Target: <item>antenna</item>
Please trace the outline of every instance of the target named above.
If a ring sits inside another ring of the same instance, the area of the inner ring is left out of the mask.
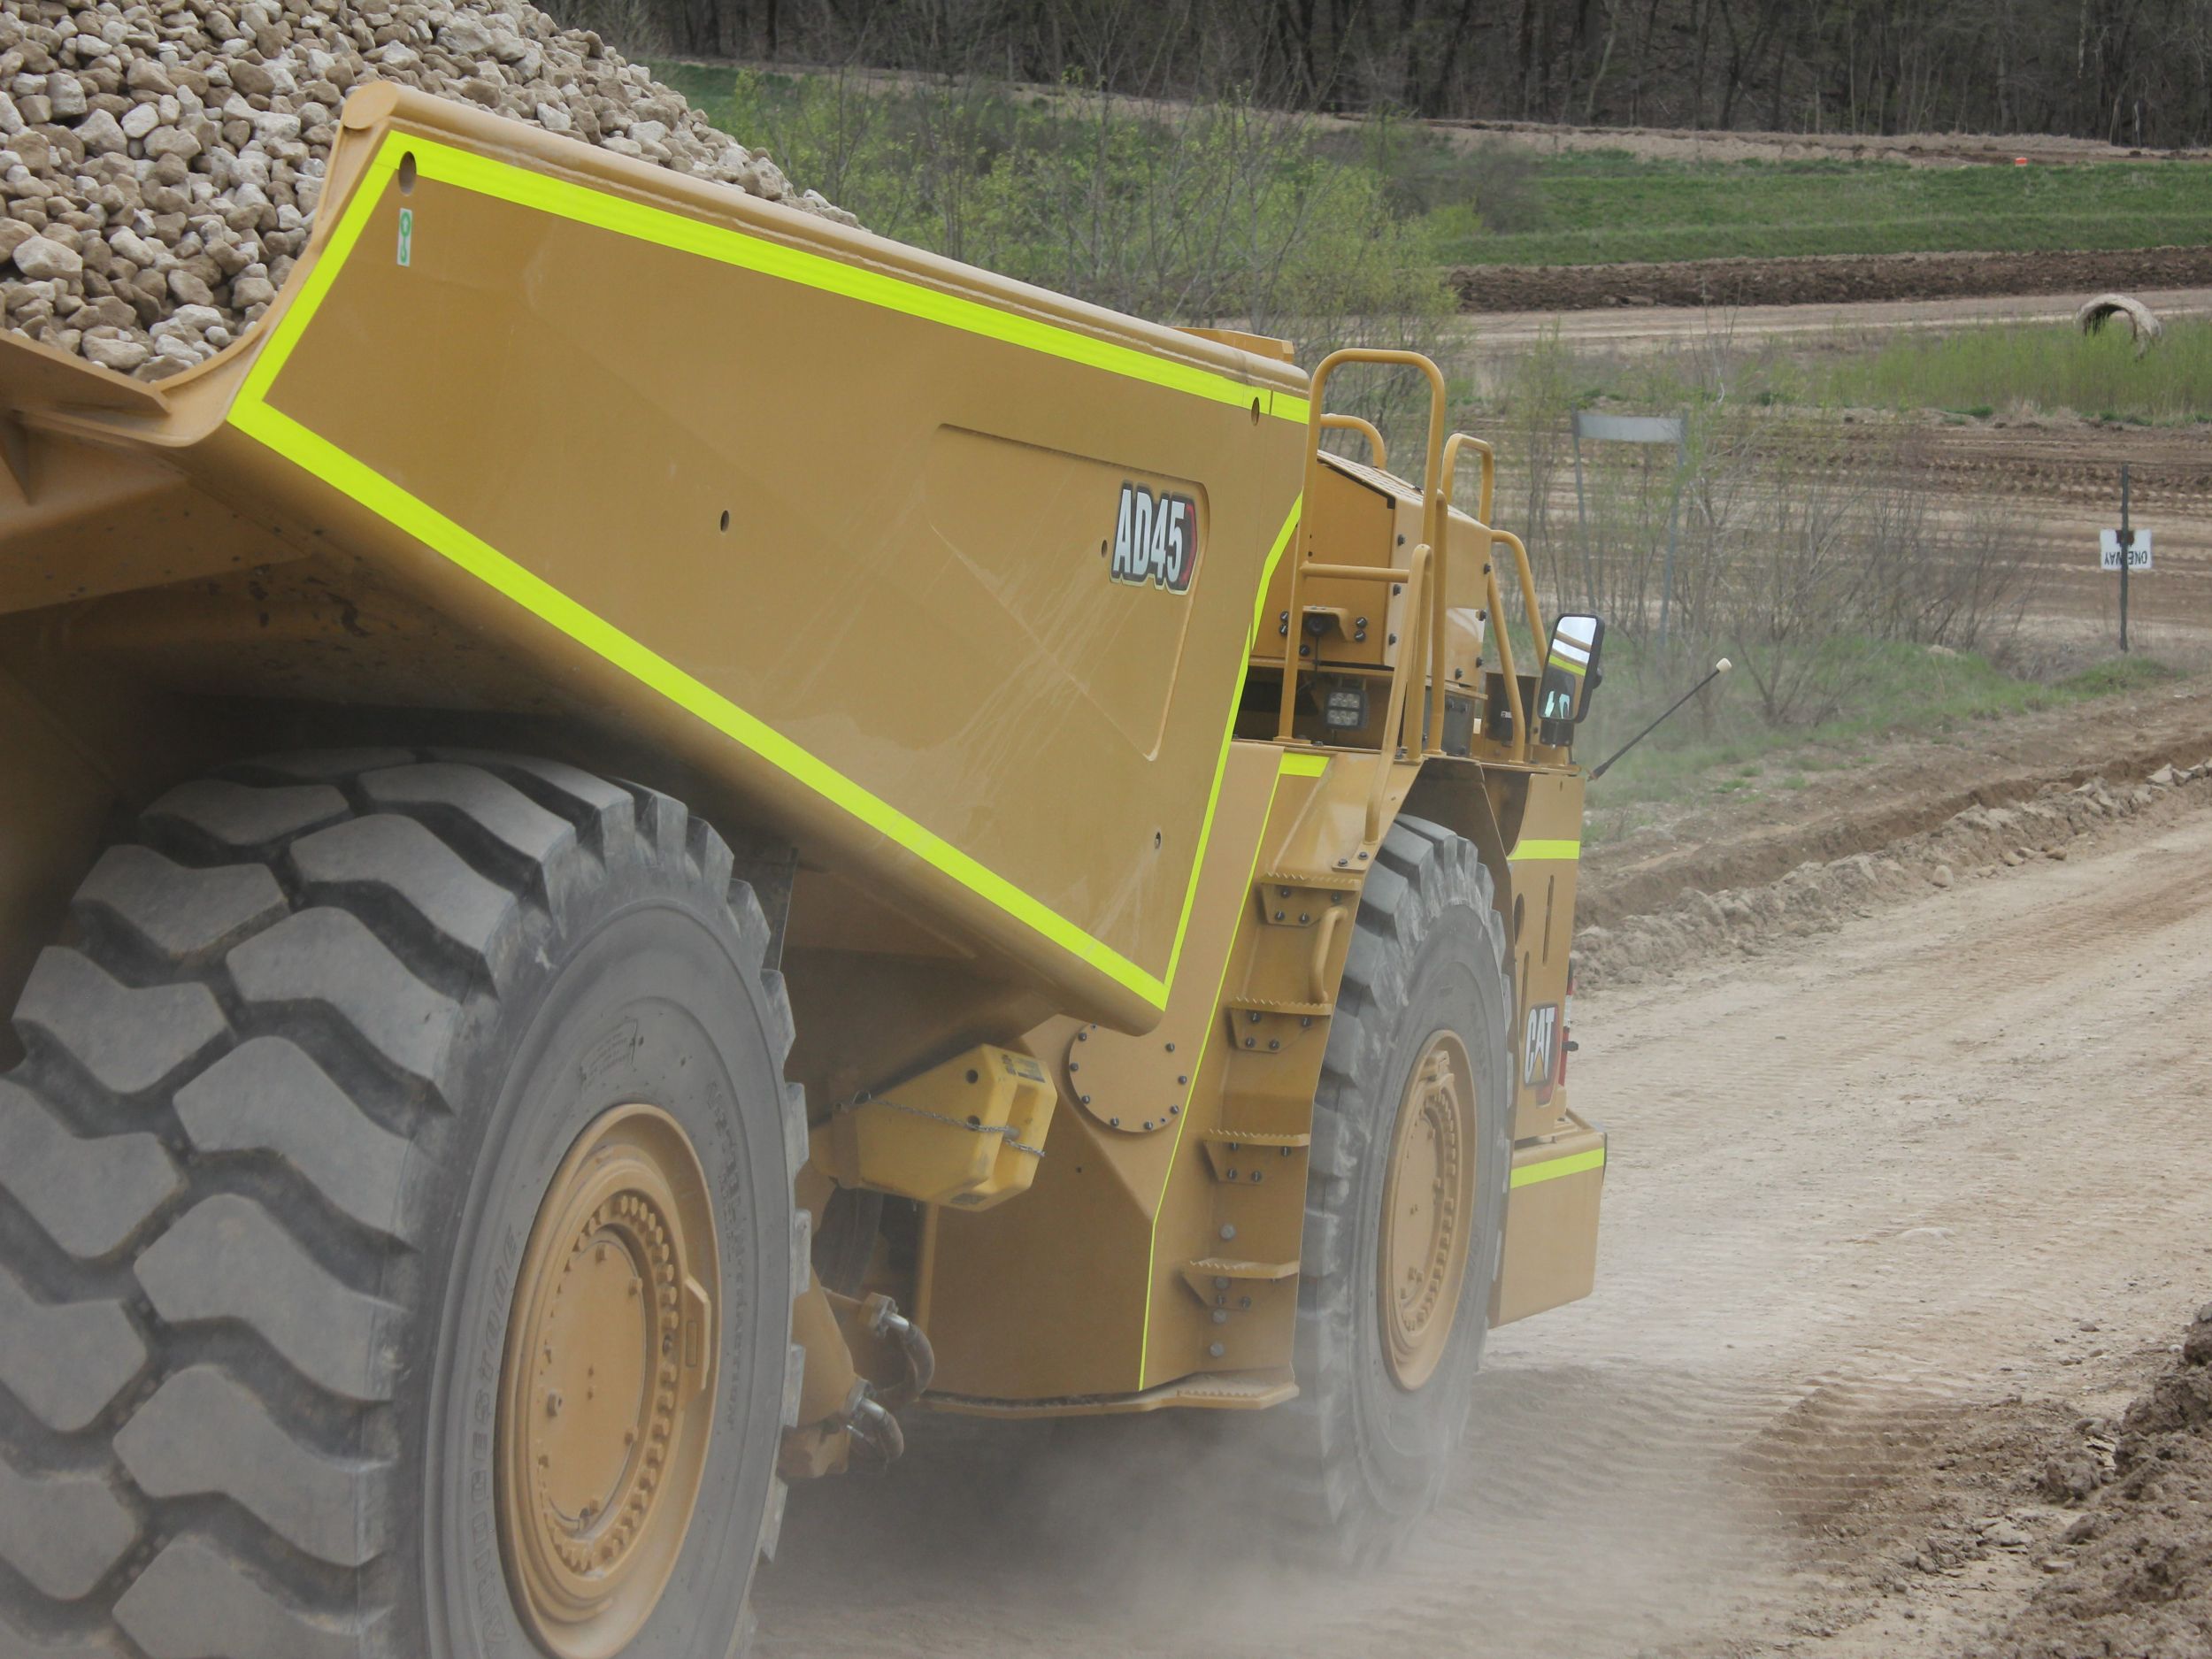
[[[1591,774],[1593,780],[1602,777],[1607,771],[1639,744],[1690,699],[1717,678],[1730,671],[1732,664],[1729,658],[1719,658],[1712,670],[1614,755],[1594,769]]]

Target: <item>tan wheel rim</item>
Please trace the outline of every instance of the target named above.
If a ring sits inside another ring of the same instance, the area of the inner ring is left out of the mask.
[[[557,1659],[604,1659],[621,1651],[649,1617],[679,1561],[701,1484],[712,1425],[718,1348],[718,1258],[706,1181],[686,1133],[663,1110],[633,1104],[609,1110],[581,1136],[552,1180],[537,1217],[518,1279],[503,1363],[495,1455],[502,1543],[518,1612],[540,1646]]]
[[[1417,1391],[1433,1375],[1449,1344],[1463,1284],[1473,1216],[1477,1153],[1475,1084],[1465,1046],[1456,1035],[1446,1030],[1431,1036],[1413,1066],[1394,1131],[1382,1205],[1379,1297],[1385,1358],[1399,1387]]]

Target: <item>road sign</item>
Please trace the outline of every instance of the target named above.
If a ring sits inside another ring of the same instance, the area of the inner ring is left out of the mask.
[[[2152,532],[2142,527],[2127,531],[2107,529],[2101,532],[2100,569],[2114,572],[2121,569],[2120,552],[2124,536],[2129,541],[2127,568],[2131,571],[2146,571],[2153,568]]]

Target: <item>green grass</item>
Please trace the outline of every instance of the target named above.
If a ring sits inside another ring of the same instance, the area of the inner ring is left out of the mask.
[[[1310,159],[1381,197],[1410,255],[1440,264],[1589,264],[1748,256],[2120,249],[2212,242],[2212,163],[2153,161],[2069,165],[1926,167],[1838,160],[1707,162],[1639,158],[1622,150],[1548,155],[1495,141],[1463,149],[1416,123],[1396,121],[1312,135],[1300,154],[1264,157],[1264,171],[1293,172]],[[1029,172],[1063,146],[1085,154],[1096,144],[1079,103],[1046,108],[987,83],[956,88],[864,87],[824,76],[733,73],[731,68],[656,61],[649,67],[724,128],[772,150],[802,183],[818,187],[877,228],[949,252],[1051,280],[1055,258],[1032,245],[1051,238],[1022,221],[1021,203],[1049,194]],[[1177,203],[1175,217],[1202,225],[1234,213],[1236,204]],[[1158,169],[1157,157],[1134,157],[1112,189],[1125,194]],[[966,200],[972,187],[1002,172],[1005,188]]]
[[[1639,159],[1617,150],[1539,157],[1515,187],[1514,213],[1504,227],[1478,202],[1438,205],[1427,216],[1438,257],[1451,264],[1595,264],[1720,257],[1941,251],[2116,250],[2212,242],[2212,164],[2155,162],[2047,166],[1911,167],[1890,162],[1694,162]]]
[[[2074,412],[2115,419],[2170,423],[2212,415],[2212,323],[2183,320],[2169,325],[2163,339],[2139,359],[2124,325],[2085,338],[2068,326],[1994,326],[1897,337],[1871,352],[1847,357],[1816,375],[1824,401],[1853,407],[1940,409],[1985,419],[1998,408]]]
[[[1714,353],[1686,347],[1631,355],[1550,342],[1494,357],[1494,386],[1459,392],[1460,403],[1475,417],[1495,418],[1519,398],[1557,403],[1562,419],[1569,407],[1612,406],[1643,411],[1694,408],[1715,399],[1717,365],[1729,402],[1830,417],[1857,409],[1931,416],[1951,426],[2003,415],[2065,414],[2139,426],[2173,426],[2212,422],[2212,322],[2184,319],[2167,323],[2163,337],[2139,358],[2124,323],[2085,338],[2070,324],[1996,323],[1871,337],[1840,334],[1755,342]]]
[[[1851,655],[1869,665],[1847,715],[1806,729],[1767,726],[1749,687],[1723,680],[1655,733],[1590,787],[1594,842],[1616,838],[1649,819],[1639,808],[1806,786],[1805,774],[1866,764],[1866,745],[1902,735],[1938,735],[1968,729],[1976,722],[2135,691],[2172,677],[2174,670],[2142,655],[2112,659],[2055,682],[2023,680],[1977,654],[1948,654],[1897,642],[1848,641]],[[1578,758],[1594,765],[1663,708],[1673,688],[1645,684],[1639,665],[1609,642],[1608,682],[1577,744]]]
[[[651,66],[721,127],[769,150],[796,184],[818,189],[878,233],[1074,296],[1165,322],[1210,322],[1231,317],[1264,334],[1296,326],[1310,349],[1428,331],[1455,307],[1418,224],[1388,196],[1381,173],[1322,152],[1310,123],[1240,99],[1140,106],[1090,96],[1038,102],[992,81],[868,82],[853,77],[655,64]]]

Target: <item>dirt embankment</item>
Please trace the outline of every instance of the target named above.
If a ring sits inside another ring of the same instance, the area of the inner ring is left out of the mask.
[[[1611,306],[1736,306],[1939,299],[2200,286],[2212,281],[2212,246],[2130,250],[2008,253],[1928,253],[1721,259],[1567,266],[1459,266],[1449,273],[1463,311],[1486,312],[1583,311]]]
[[[1778,940],[1827,931],[1847,918],[1866,914],[1878,904],[1951,886],[1971,874],[2046,858],[2065,861],[2079,841],[2159,807],[2169,796],[2212,795],[2212,734],[2197,741],[2208,756],[2199,766],[2161,765],[2145,783],[2112,785],[2098,776],[2072,787],[2053,783],[2031,798],[2001,806],[1968,805],[1947,820],[1878,851],[1862,851],[1824,863],[1809,860],[1776,881],[1735,888],[1686,891],[1664,910],[1624,917],[1616,926],[1586,926],[1576,934],[1576,961],[1581,981],[1592,988],[1679,973],[1685,967],[1760,951]]]
[[[1937,168],[2028,161],[2038,165],[2119,161],[2205,159],[2209,152],[2200,150],[2149,150],[2085,138],[2029,134],[1918,133],[1890,134],[1639,127],[1578,127],[1532,121],[1437,119],[1426,125],[1464,145],[1507,140],[1517,147],[1548,154],[1624,150],[1643,159],[1880,161]]]
[[[2212,749],[2212,682],[2194,679],[2166,682],[2127,695],[1974,726],[1941,736],[1888,741],[1867,764],[1814,774],[1806,788],[1763,798],[1732,795],[1677,813],[1586,850],[1578,902],[1578,922],[1603,928],[1670,909],[1686,893],[1714,894],[1778,881],[1804,864],[1888,852],[1907,840],[1940,829],[1970,808],[2001,809],[2100,779],[2115,790],[2143,781],[2169,762],[2193,767]],[[1601,815],[1610,807],[1601,783],[1591,791],[1591,810]]]
[[[2134,1659],[2199,1659],[2212,1649],[2212,1302],[2200,1310],[2174,1363],[2129,1407],[2110,1440],[2089,1432],[2077,1448],[2062,1446],[2046,1465],[2041,1483],[2047,1495],[2080,1505],[2081,1514],[2061,1535],[2059,1551],[2043,1563],[2051,1576],[1972,1659],[2043,1659],[2078,1655],[2131,1655]]]

